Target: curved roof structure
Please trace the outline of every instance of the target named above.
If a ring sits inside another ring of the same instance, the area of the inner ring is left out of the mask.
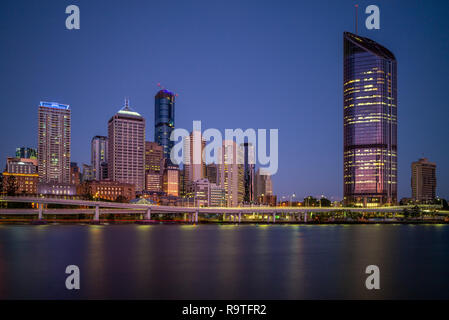
[[[380,57],[387,59],[396,61],[394,54],[389,50],[383,46],[372,40],[349,32],[344,32],[344,38],[352,43],[356,46],[366,51],[368,51]]]

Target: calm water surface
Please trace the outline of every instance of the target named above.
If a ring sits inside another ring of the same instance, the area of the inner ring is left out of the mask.
[[[449,298],[449,225],[318,225],[310,226],[202,225],[198,226],[176,225],[110,225],[102,226],[80,225],[0,225],[0,299],[86,299],[318,299]],[[365,290],[365,267],[371,264],[379,265],[381,273],[381,290]],[[81,289],[69,291],[65,287],[65,267],[73,264],[79,266],[81,273]]]

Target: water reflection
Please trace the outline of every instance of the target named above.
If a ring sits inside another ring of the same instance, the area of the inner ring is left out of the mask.
[[[423,298],[449,298],[449,225],[351,225],[319,225],[297,226],[267,225],[150,225],[111,225],[105,226],[77,225],[53,225],[41,226],[19,225],[0,225],[0,298],[71,299],[75,298],[152,299],[292,299]],[[381,272],[381,291],[368,291],[365,287],[365,267],[371,264],[379,265]],[[79,265],[81,272],[81,291],[65,290],[65,267],[70,264]]]

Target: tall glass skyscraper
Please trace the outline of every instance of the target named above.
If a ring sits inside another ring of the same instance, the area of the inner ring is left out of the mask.
[[[165,89],[158,92],[155,97],[155,135],[154,139],[157,143],[163,147],[164,155],[165,158],[170,159],[170,153],[174,143],[173,141],[170,141],[170,136],[174,128],[175,99],[175,95],[171,92]]]
[[[107,168],[108,152],[108,138],[104,136],[96,136],[92,138],[91,145],[91,164],[95,180],[100,181],[108,178],[107,169],[105,171],[103,168]],[[103,163],[103,167],[102,166]]]
[[[251,203],[255,201],[255,191],[254,193],[255,185],[255,150],[253,144],[246,142],[242,144],[244,152],[244,186],[245,190],[244,197],[244,202]]]
[[[346,205],[367,206],[376,206],[396,203],[397,199],[397,64],[396,59],[392,52],[372,40],[345,31],[344,36],[344,82],[343,95],[344,117],[344,201]]]

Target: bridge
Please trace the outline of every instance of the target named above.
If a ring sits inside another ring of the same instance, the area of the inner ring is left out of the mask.
[[[71,214],[76,215],[82,213],[93,213],[93,222],[100,222],[100,215],[111,214],[143,214],[146,221],[150,221],[152,213],[184,214],[188,216],[187,222],[198,223],[198,215],[213,214],[222,215],[224,220],[228,217],[234,222],[241,222],[242,215],[253,214],[261,214],[270,222],[276,222],[276,214],[285,214],[294,217],[300,221],[307,222],[310,214],[317,212],[332,212],[397,213],[401,212],[405,209],[410,209],[415,206],[400,206],[361,208],[363,207],[271,207],[267,206],[217,207],[196,207],[166,206],[143,204],[124,203],[70,199],[18,196],[1,196],[0,202],[33,203],[37,205],[37,209],[22,209],[18,210],[8,209],[0,209],[0,214],[34,215],[38,214],[38,220],[42,220],[44,213],[44,205],[52,204],[72,206],[86,207],[91,209],[59,209],[47,210],[48,214],[70,215]],[[427,206],[428,209],[439,211],[440,206]],[[441,211],[442,214],[448,214],[449,212],[445,212]]]

